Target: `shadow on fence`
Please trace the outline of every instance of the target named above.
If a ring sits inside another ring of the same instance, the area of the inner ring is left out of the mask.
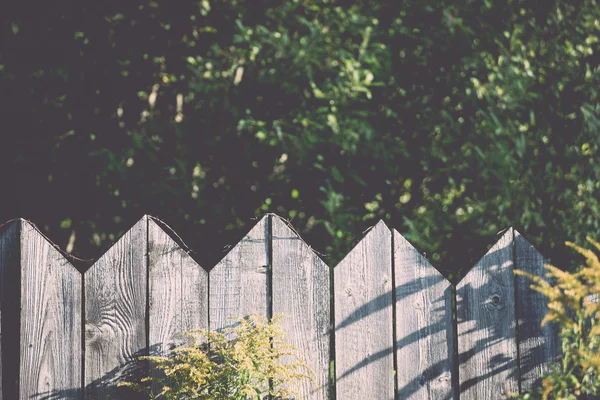
[[[148,376],[149,364],[147,360],[140,360],[141,357],[148,355],[148,350],[144,349],[134,354],[131,360],[120,366],[115,368],[100,378],[84,386],[85,390],[85,396],[81,388],[76,388],[39,393],[32,398],[38,400],[81,400],[82,398],[89,399],[117,399],[140,400],[147,400],[148,396],[142,393],[132,390],[131,388],[117,386],[121,382],[140,382],[141,378]],[[157,350],[161,345],[151,347],[150,354],[158,354]]]
[[[374,325],[369,328],[376,332],[384,328],[394,333],[394,337],[372,354],[364,354],[358,361],[339,370],[335,386],[354,379],[373,364],[385,360],[385,365],[391,365],[390,358],[398,372],[406,366],[410,376],[394,377],[396,387],[392,389],[397,399],[421,397],[438,399],[455,398],[460,395],[462,399],[500,398],[511,392],[519,391],[523,376],[539,373],[540,360],[550,361],[548,347],[555,344],[545,341],[536,319],[524,319],[517,324],[520,310],[534,305],[520,303],[517,295],[518,283],[513,275],[516,260],[514,231],[509,230],[457,285],[453,286],[426,261],[421,260],[415,249],[401,248],[409,254],[401,266],[395,263],[397,255],[392,240],[388,243],[376,242],[353,262],[362,262],[370,266],[375,261],[362,258],[369,254],[391,254],[390,276],[362,278],[357,287],[366,292],[373,286],[373,296],[363,303],[347,303],[349,313],[335,325],[335,318],[331,317],[335,346],[330,349],[332,355],[355,350],[338,337],[341,331],[354,328],[359,321],[367,320]],[[281,234],[275,238],[269,220],[262,219],[252,231],[254,235],[240,241],[245,247],[237,248],[234,259],[226,257],[220,272],[225,282],[233,276],[237,281],[223,292],[223,303],[233,311],[242,311],[244,305],[241,291],[244,285],[266,285],[249,294],[248,301],[263,304],[267,313],[272,312],[274,239],[284,239],[280,245],[293,248],[295,238]],[[148,362],[138,360],[140,356],[162,352],[162,345],[154,345],[127,356],[129,361],[81,388],[36,393],[33,398],[38,400],[79,399],[83,397],[91,399],[144,399],[144,395],[116,385],[124,381],[137,382],[149,373]],[[144,241],[159,241],[144,256],[149,264],[145,267],[151,272],[155,262],[168,263],[160,268],[179,271],[199,267],[183,261],[179,244],[142,236],[143,240],[130,235],[135,247]],[[307,255],[298,249],[279,260],[302,269]],[[396,285],[399,268],[414,268],[415,279],[403,274],[404,283]],[[175,288],[180,287],[190,275],[180,272],[174,279]],[[146,315],[146,325],[166,323]],[[123,257],[114,267],[122,268],[121,263],[133,263],[135,259]],[[314,313],[319,310],[293,309],[296,314]],[[182,308],[182,304],[175,304],[167,310],[170,314]],[[127,254],[129,244],[122,244],[120,256]],[[380,227],[381,238],[393,232]],[[145,226],[137,229],[144,235],[150,234]],[[230,305],[226,296],[238,296]],[[372,340],[366,332],[362,332],[363,340]],[[206,291],[209,292],[208,277],[204,276]],[[334,298],[347,294],[334,292]],[[336,299],[331,310],[340,305]],[[535,311],[544,309],[537,303]],[[315,399],[324,398],[312,393]],[[426,268],[432,268],[422,277]],[[140,297],[149,298],[149,292]],[[0,250],[0,265],[3,254]]]

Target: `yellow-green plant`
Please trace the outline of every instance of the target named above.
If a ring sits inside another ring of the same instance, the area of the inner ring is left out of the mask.
[[[240,320],[238,326],[219,332],[200,330],[192,331],[184,334],[192,339],[192,345],[177,348],[168,356],[162,357],[154,356],[144,357],[165,375],[161,378],[145,377],[138,383],[129,382],[122,385],[148,394],[151,399],[178,400],[196,399],[201,400],[231,399],[235,400],[262,399],[268,396],[281,399],[297,397],[297,384],[307,379],[314,383],[313,373],[303,360],[298,350],[285,342],[284,332],[278,323],[282,317],[277,315],[270,321],[263,317],[251,316]]]
[[[541,388],[517,397],[524,399],[557,399],[574,400],[583,398],[587,395],[600,395],[600,304],[597,299],[600,292],[600,261],[595,252],[567,242],[567,246],[572,248],[585,257],[586,263],[575,273],[569,273],[549,265],[544,266],[548,270],[547,279],[516,270],[517,274],[526,276],[534,281],[532,288],[548,297],[548,311],[541,325],[552,322],[559,324],[562,347],[562,355],[543,379]],[[588,237],[587,240],[600,252],[600,243]]]

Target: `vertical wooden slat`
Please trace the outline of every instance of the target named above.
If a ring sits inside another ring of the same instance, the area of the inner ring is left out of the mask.
[[[243,317],[253,314],[267,317],[270,295],[268,277],[268,216],[264,216],[248,233],[209,273],[209,301],[210,307],[209,316],[210,330],[219,330],[233,325],[236,317]]]
[[[208,329],[208,273],[201,267],[153,220],[149,218],[148,225],[148,253],[149,275],[149,332],[150,354],[155,355],[167,355],[173,348],[191,343],[181,333],[196,329]],[[163,377],[160,372],[151,367],[151,377]]]
[[[541,326],[541,322],[547,312],[547,298],[531,288],[532,282],[529,278],[517,275],[516,280],[517,302],[516,306],[518,326],[519,360],[521,380],[521,391],[526,392],[539,385],[541,376],[549,371],[550,363],[556,359],[560,352],[561,347],[558,335],[557,325],[552,323]],[[515,231],[515,268],[539,276],[545,276],[546,272],[544,268],[545,259],[519,232]]]
[[[19,394],[20,336],[20,306],[21,286],[20,282],[21,268],[20,262],[21,254],[21,242],[20,237],[21,227],[24,221],[20,220],[9,223],[2,227],[0,233],[0,329],[1,339],[0,343],[1,353],[0,365],[1,371],[0,399],[18,399]]]
[[[451,285],[410,243],[394,230],[394,256],[396,296],[396,313],[397,379],[398,399],[454,399],[452,374],[454,370],[454,335],[452,315],[452,294]]]
[[[100,399],[117,398],[117,384],[122,381],[135,379],[134,375],[147,373],[138,363],[138,357],[147,354],[147,330],[146,326],[147,290],[147,232],[148,226],[147,217],[143,217],[88,270],[84,276],[86,329],[85,352],[85,399]]]
[[[280,322],[288,337],[288,342],[300,350],[304,358],[315,374],[317,386],[305,380],[298,390],[301,399],[313,400],[329,398],[329,378],[330,336],[329,321],[330,317],[329,278],[329,268],[311,249],[308,245],[289,228],[284,221],[276,216],[272,216],[272,235],[273,257],[272,265],[273,313],[288,315]]]
[[[392,286],[392,263],[391,232],[381,220],[340,263],[334,270],[335,343],[336,395],[338,399],[394,399],[393,355]]]
[[[80,398],[80,392],[82,364],[81,328],[82,276],[30,223],[23,223],[21,234],[21,312],[20,335],[21,346],[20,369],[20,399],[28,399],[46,396],[58,398]]]
[[[511,227],[502,237],[457,285],[457,306],[460,394],[461,400],[474,399],[496,400],[506,398],[508,394],[518,392],[517,346],[515,329],[516,321],[513,264],[513,231]]]

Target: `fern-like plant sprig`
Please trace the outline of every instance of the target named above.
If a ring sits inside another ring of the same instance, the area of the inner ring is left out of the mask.
[[[239,400],[262,399],[268,396],[282,399],[298,397],[297,389],[299,382],[307,380],[315,384],[314,374],[305,362],[298,349],[286,343],[286,337],[278,322],[283,318],[280,314],[269,321],[263,317],[253,315],[246,318],[238,319],[238,325],[219,332],[204,330],[196,330],[184,333],[192,343],[188,346],[174,349],[168,356],[150,356],[141,358],[149,361],[157,370],[162,371],[162,377],[145,377],[139,382],[128,382],[121,385],[149,394],[151,399],[172,400],[202,400],[225,399]]]
[[[550,372],[543,378],[541,387],[535,390],[515,397],[523,399],[553,399],[576,400],[588,395],[600,395],[600,305],[598,298],[600,291],[600,260],[594,251],[579,246],[568,241],[567,245],[585,257],[586,262],[576,273],[570,273],[549,265],[544,266],[547,270],[546,279],[523,271],[515,271],[516,274],[526,276],[533,281],[532,288],[548,298],[548,311],[541,324],[554,323],[559,324],[562,352],[562,356],[552,367]],[[588,242],[600,252],[600,243],[589,237]]]

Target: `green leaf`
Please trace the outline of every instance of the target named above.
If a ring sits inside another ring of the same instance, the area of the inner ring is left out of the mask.
[[[337,167],[333,166],[331,170],[332,177],[338,182],[342,183],[344,182],[344,178],[343,176]]]

